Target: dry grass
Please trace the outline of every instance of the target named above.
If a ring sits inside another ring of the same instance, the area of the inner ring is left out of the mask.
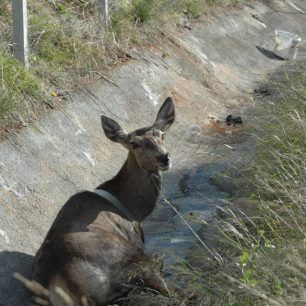
[[[212,250],[222,258],[222,263],[213,260],[207,261],[209,254],[201,248],[195,248],[188,259],[179,266],[174,268],[176,278],[182,282],[184,289],[180,299],[186,299],[188,305],[306,305],[306,237],[306,125],[306,83],[305,64],[301,67],[293,67],[297,72],[289,74],[283,73],[281,79],[268,86],[278,93],[278,99],[264,99],[256,112],[258,116],[258,128],[253,136],[257,140],[253,162],[238,172],[247,183],[237,188],[232,195],[232,205],[221,210],[220,217],[203,229],[202,237]],[[228,178],[235,181],[233,177]]]

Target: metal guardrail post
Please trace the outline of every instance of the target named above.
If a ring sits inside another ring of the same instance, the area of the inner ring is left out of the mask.
[[[28,55],[28,50],[27,17],[27,0],[12,0],[12,6],[13,28],[13,53],[16,58],[27,68],[29,66]]]
[[[108,24],[109,20],[108,0],[97,0],[97,4],[100,16],[101,22],[105,24]]]

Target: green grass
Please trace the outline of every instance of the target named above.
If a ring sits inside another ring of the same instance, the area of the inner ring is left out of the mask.
[[[189,19],[193,19],[194,20],[199,19],[201,15],[199,5],[197,1],[193,0],[186,2],[186,15],[187,15]]]
[[[108,43],[105,31],[100,24],[97,16],[93,16],[91,6],[85,8],[72,1],[65,1],[58,3],[55,7],[51,5],[47,8],[45,4],[34,1],[30,3],[29,25],[31,50],[31,64],[38,67],[50,75],[53,81],[58,79],[59,84],[75,82],[79,77],[83,77],[90,74],[96,69],[103,67],[109,56],[107,48],[104,44]],[[48,66],[48,70],[43,68]]]
[[[12,40],[10,10],[10,1],[4,1],[0,6],[0,63],[1,67],[0,92],[0,124],[4,126],[10,125],[16,116],[33,114],[43,104],[46,99],[52,99],[51,93],[57,88],[71,89],[77,87],[80,82],[87,82],[87,79],[94,75],[96,70],[100,70],[111,64],[116,60],[118,53],[116,47],[108,41],[108,33],[102,27],[97,17],[94,1],[57,1],[54,6],[51,2],[45,2],[29,0],[28,5],[29,40],[30,48],[30,70],[25,70],[12,58],[11,41]]]
[[[184,280],[184,292],[179,298],[188,300],[187,304],[198,305],[305,305],[306,301],[306,186],[306,78],[305,69],[302,68],[289,77],[285,72],[281,80],[270,85],[281,94],[275,101],[264,100],[256,111],[258,118],[258,127],[252,133],[257,142],[252,162],[239,173],[244,176],[244,181],[249,183],[234,190],[231,197],[232,204],[224,209],[225,216],[208,225],[203,231],[204,238],[222,259],[220,262],[207,262],[208,255],[200,248],[195,248],[188,260],[178,267],[174,267],[175,274],[180,281]],[[229,179],[235,180],[234,176]]]
[[[147,21],[153,17],[154,9],[154,2],[153,2],[149,0],[133,0],[132,3],[132,8],[131,13],[134,20],[134,21],[138,22],[143,23]]]
[[[0,122],[9,123],[13,118],[14,113],[18,113],[23,114],[31,109],[39,107],[38,102],[44,100],[42,89],[37,80],[30,71],[26,70],[18,61],[7,54],[0,52],[0,90],[1,94],[0,99]]]
[[[111,14],[111,27],[118,37],[122,37],[134,31],[135,33],[135,26],[140,25],[146,30],[148,30],[148,26],[153,27],[159,27],[164,24],[171,25],[175,24],[178,20],[180,16],[185,16],[189,19],[195,20],[200,18],[200,17],[211,4],[210,1],[202,0],[180,0],[176,1],[168,0],[158,0],[154,1],[146,0],[133,0],[131,1],[121,1],[119,7],[119,8],[113,10]]]

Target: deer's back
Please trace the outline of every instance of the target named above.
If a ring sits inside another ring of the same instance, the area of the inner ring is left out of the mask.
[[[63,206],[51,227],[41,247],[36,254],[33,267],[33,278],[47,288],[57,279],[63,277],[68,284],[69,290],[81,292],[87,297],[88,293],[95,297],[95,301],[103,303],[105,299],[112,299],[112,292],[120,292],[119,287],[123,280],[122,274],[133,262],[142,261],[146,259],[142,237],[138,227],[134,224],[119,216],[115,210],[102,197],[90,192],[83,192],[74,196]]]

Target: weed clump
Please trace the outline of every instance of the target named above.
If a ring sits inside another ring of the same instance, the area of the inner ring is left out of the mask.
[[[153,17],[154,9],[154,5],[152,1],[148,0],[133,0],[132,3],[132,13],[133,19],[137,22],[143,23],[149,20]]]
[[[164,1],[137,0],[133,0],[129,1],[121,1],[119,6],[111,11],[111,27],[116,34],[120,37],[124,35],[132,36],[130,35],[134,32],[137,25],[142,25],[146,23],[152,23],[153,19],[158,18],[159,9],[159,5]],[[157,22],[157,20],[154,21]]]
[[[189,0],[186,4],[185,12],[189,19],[195,20],[200,18],[200,11],[199,6],[197,2],[198,1],[192,0],[190,2]]]

